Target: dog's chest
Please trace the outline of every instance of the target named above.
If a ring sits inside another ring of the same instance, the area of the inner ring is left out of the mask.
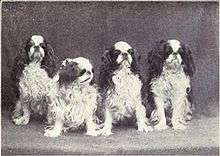
[[[64,87],[60,88],[60,92],[63,99],[66,103],[66,105],[83,105],[87,103],[88,103],[89,99],[92,100],[96,97],[96,91],[93,87],[89,86],[73,86],[75,87],[66,88]]]
[[[155,92],[161,94],[161,93],[166,97],[173,97],[177,95],[185,95],[186,93],[186,89],[190,87],[190,81],[189,77],[187,77],[183,71],[184,70],[179,70],[178,72],[174,72],[169,70],[164,70],[159,78],[153,80],[152,83],[152,88],[154,91]]]
[[[84,90],[80,87],[74,87],[66,88],[62,87],[60,90],[61,95],[60,93],[61,98],[65,101],[65,105],[74,105],[82,103],[83,100],[82,95],[84,94]]]
[[[140,93],[142,83],[141,82],[138,77],[133,74],[130,70],[131,69],[122,69],[119,71],[115,72],[115,74],[112,78],[113,81],[115,85],[111,95],[110,97],[111,101],[110,102],[110,106],[114,112],[113,114],[113,118],[114,118],[117,120],[124,117],[124,116],[128,117],[132,116],[134,109],[135,108],[137,99],[139,99],[141,94]]]
[[[131,69],[126,68],[122,68],[122,69],[114,73],[116,74],[112,77],[112,79],[115,85],[115,90],[114,90],[117,95],[121,97],[122,97],[126,96],[124,97],[128,98],[132,96],[137,96],[140,92],[141,86],[142,84],[138,77],[133,74],[130,70]]]
[[[76,86],[67,88],[63,87],[60,88],[60,93],[59,98],[61,98],[60,102],[61,101],[63,101],[61,104],[61,108],[63,112],[65,119],[65,125],[68,127],[76,127],[82,124],[90,112],[88,111],[95,111],[97,106],[96,103],[97,93],[95,88],[91,86],[87,85],[89,86]]]
[[[51,84],[52,82],[47,73],[44,69],[40,68],[40,65],[32,64],[31,64],[24,68],[19,84],[20,86],[20,90],[23,96],[28,96],[32,97],[36,99],[41,99],[41,98],[49,93],[49,89],[51,88]]]
[[[165,85],[165,90],[167,90],[175,92],[186,92],[186,88],[189,87],[190,87],[189,79],[182,70],[176,73],[168,72],[165,71],[162,76],[162,78],[165,82],[168,85]]]

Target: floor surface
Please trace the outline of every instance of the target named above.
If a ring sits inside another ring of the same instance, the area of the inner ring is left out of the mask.
[[[87,136],[82,133],[76,132],[67,133],[57,138],[48,138],[43,136],[44,125],[41,122],[32,120],[27,126],[17,126],[12,123],[7,113],[2,113],[2,147],[1,151],[3,155],[10,154],[86,154],[197,154],[208,155],[210,154],[219,155],[219,122],[218,117],[198,117],[190,122],[187,129],[184,131],[176,131],[169,129],[162,131],[156,131],[145,133],[138,132],[134,127],[117,127],[112,130],[114,134],[108,137],[98,136],[100,137],[95,137]]]

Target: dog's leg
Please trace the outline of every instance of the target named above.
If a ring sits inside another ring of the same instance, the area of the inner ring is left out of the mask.
[[[20,100],[19,100],[16,102],[15,109],[12,114],[12,119],[13,121],[17,118],[21,116],[22,116],[22,108]]]
[[[54,126],[50,129],[46,129],[44,135],[44,136],[51,137],[57,137],[61,135],[63,128],[63,123],[64,117],[62,111],[62,110],[57,107],[56,108],[54,114],[55,112],[55,119],[54,119],[55,121]],[[51,104],[54,106],[56,106],[56,104]]]
[[[48,105],[46,117],[47,119],[47,121],[46,121],[48,125],[50,125],[54,124],[55,121],[54,116],[54,112],[51,110],[53,109],[51,105]]]
[[[109,109],[107,108],[106,107],[105,118],[104,127],[98,131],[98,134],[101,135],[108,136],[114,133],[111,132],[112,127],[112,123],[113,121],[111,113]]]
[[[182,121],[180,121],[186,124],[188,123],[186,122],[192,120],[192,113],[191,104],[187,97],[186,97],[184,101],[185,104],[183,110],[182,117]]]
[[[153,127],[158,130],[162,130],[167,128],[166,123],[165,113],[164,106],[164,102],[161,98],[156,96],[154,99],[157,110],[157,111],[159,118],[159,122],[158,124]]]
[[[138,104],[137,102],[136,109],[136,114],[138,129],[138,131],[145,132],[152,131],[153,129],[152,127],[147,125],[146,123],[147,117],[146,119],[146,114],[145,107],[141,104],[141,100],[137,100],[140,102]]]
[[[51,137],[57,137],[61,135],[63,126],[63,122],[61,118],[56,116],[56,118],[54,126],[52,129],[46,129],[44,135],[44,136]]]
[[[30,109],[28,105],[27,101],[21,100],[20,103],[17,104],[22,106],[21,107],[23,112],[23,115],[18,117],[14,119],[13,118],[13,122],[17,125],[27,125],[29,123],[30,117]],[[21,106],[17,106],[19,107]]]
[[[185,104],[184,100],[185,98],[180,97],[182,96],[177,96],[175,97],[174,97],[172,101],[173,105],[172,123],[174,129],[179,129],[181,130],[186,129],[186,126],[180,123],[180,122],[183,117],[183,112],[185,111],[184,108]]]
[[[91,107],[87,108],[87,113],[88,113],[86,117],[86,123],[87,131],[86,135],[95,136],[99,135],[98,134],[97,129],[98,129],[98,125],[94,122],[94,116],[95,118],[94,114],[94,110],[96,110],[95,108],[97,108],[97,105],[94,105],[94,108],[95,109],[91,109]],[[96,99],[94,99],[94,103],[96,102]]]
[[[97,130],[98,126],[93,120],[93,116],[91,115],[92,116],[88,116],[86,120],[87,131],[86,135],[97,136],[98,134]]]

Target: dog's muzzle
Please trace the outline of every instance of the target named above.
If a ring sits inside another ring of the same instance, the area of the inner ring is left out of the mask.
[[[35,53],[31,56],[30,60],[31,58],[31,61],[40,62],[43,58],[43,54],[38,50],[36,51],[33,52]]]
[[[131,61],[130,63],[129,57],[127,53],[120,54],[122,55],[122,61],[120,63],[124,64],[125,63],[129,64],[130,65],[131,65]]]

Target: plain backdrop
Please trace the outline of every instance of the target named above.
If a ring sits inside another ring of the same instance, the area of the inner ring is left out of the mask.
[[[2,55],[2,109],[9,109],[13,102],[13,93],[11,92],[9,75],[13,62],[15,56],[19,49],[23,48],[26,41],[32,34],[42,34],[53,47],[57,56],[61,60],[67,57],[76,57],[81,56],[89,58],[93,63],[95,67],[95,76],[97,79],[102,53],[116,41],[123,40],[129,43],[142,55],[141,64],[141,71],[144,76],[146,69],[146,64],[145,62],[147,54],[152,48],[153,44],[157,41],[164,39],[176,39],[180,40],[189,46],[192,52],[197,69],[192,81],[194,93],[194,99],[197,113],[213,116],[218,116],[219,76],[218,74],[219,64],[218,12],[218,2],[2,2],[2,47],[1,51]]]

